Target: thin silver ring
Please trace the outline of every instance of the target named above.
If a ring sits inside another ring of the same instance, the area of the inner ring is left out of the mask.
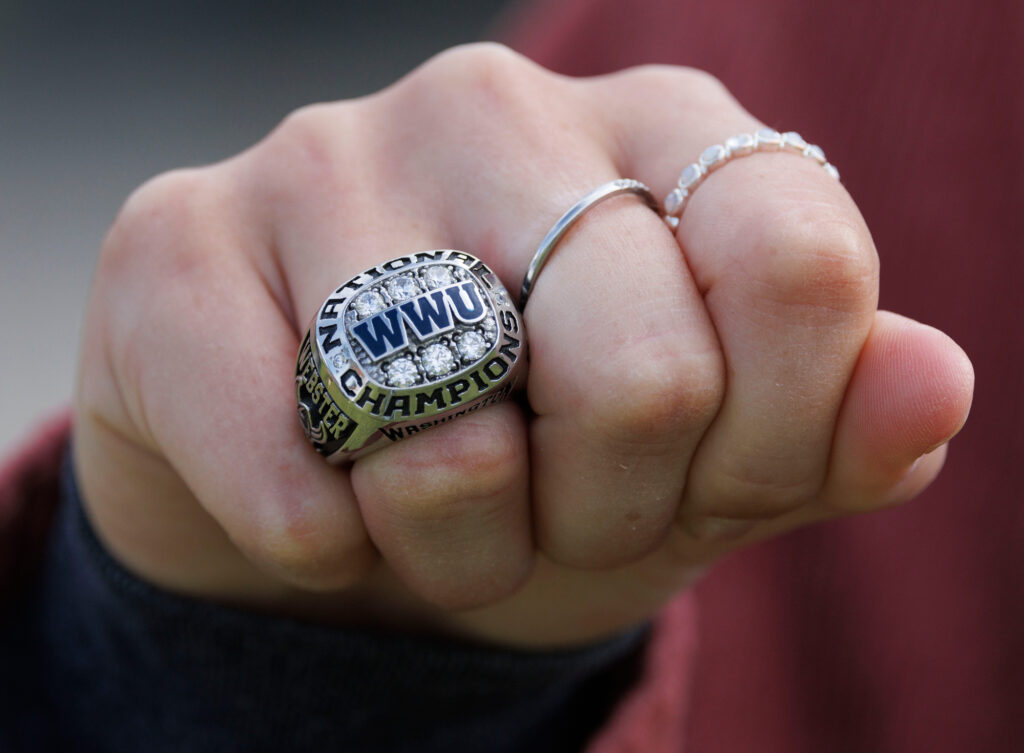
[[[577,220],[588,210],[605,200],[624,193],[633,193],[643,198],[649,207],[660,217],[662,213],[659,203],[647,186],[639,181],[628,179],[618,179],[598,187],[583,197],[557,221],[541,242],[530,263],[522,284],[520,296],[520,310],[524,310],[530,294],[538,276],[556,246]]]

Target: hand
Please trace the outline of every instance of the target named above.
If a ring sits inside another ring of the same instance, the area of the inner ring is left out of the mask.
[[[554,76],[505,49],[482,44],[448,51],[374,97],[301,109],[256,147],[222,164],[157,177],[129,199],[104,244],[84,329],[74,440],[76,466],[91,517],[103,541],[126,566],[169,590],[332,622],[394,623],[523,646],[575,643],[608,634],[646,617],[724,552],[809,522],[906,501],[933,480],[970,405],[973,377],[966,355],[940,332],[877,308],[878,262],[868,231],[844,188],[810,161],[791,154],[756,154],[730,163],[700,187],[686,210],[677,237],[635,197],[619,198],[594,208],[562,242],[536,284],[525,314],[530,339],[529,410],[514,402],[489,408],[381,450],[346,468],[329,467],[306,443],[294,413],[293,371],[298,340],[321,301],[338,283],[383,260],[418,250],[456,247],[481,257],[516,291],[536,244],[559,215],[591,188],[620,176],[644,180],[662,197],[702,147],[760,127],[710,76],[690,70],[650,67],[585,81]]]

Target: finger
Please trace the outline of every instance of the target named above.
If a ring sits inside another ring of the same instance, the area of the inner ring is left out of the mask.
[[[414,251],[449,248],[452,240],[439,221],[431,198],[417,195],[415,180],[403,180],[391,174],[394,167],[382,164],[383,154],[390,158],[402,151],[400,146],[383,144],[395,115],[349,101],[308,106],[292,113],[264,140],[232,166],[240,184],[245,186],[250,225],[260,237],[269,238],[269,253],[252,255],[279,304],[300,332],[305,329],[326,297],[340,284],[368,268]]]
[[[357,461],[352,470],[353,484],[369,534],[391,568],[418,597],[451,610],[488,605],[510,595],[528,577],[533,560],[529,499],[529,472],[525,420],[515,404],[503,404],[485,409],[417,435]]]
[[[833,460],[823,497],[829,508],[852,511],[868,509],[904,501],[920,491],[937,473],[944,458],[944,447],[967,420],[973,392],[974,373],[968,357],[949,337],[935,329],[893,313],[879,312],[858,364],[840,415],[833,451]]]
[[[506,595],[526,577],[531,560],[525,424],[515,405],[477,412],[382,450],[356,463],[352,470],[361,512],[375,544],[393,570],[422,598],[449,608],[475,606]],[[397,212],[381,212],[381,181],[393,178],[385,161],[413,159],[412,146],[395,133],[408,120],[392,111],[396,103],[385,98],[353,120],[348,105],[316,106],[293,115],[260,148],[249,170],[266,177],[247,181],[257,187],[253,200],[274,230],[279,261],[288,263],[283,294],[296,312],[295,321],[307,322],[328,292],[358,272],[397,256],[428,249],[462,247],[438,208],[437,193],[412,190],[401,198],[402,186],[426,179],[406,172],[396,191],[385,191],[396,203]],[[310,192],[312,182],[326,190]],[[351,192],[353,183],[363,190]]]
[[[634,199],[596,207],[562,243],[539,280],[526,312],[532,347],[529,400],[537,415],[531,431],[537,535],[542,550],[562,564],[608,567],[633,561],[657,547],[671,522],[684,487],[689,459],[718,406],[723,376],[716,341],[699,296],[675,243],[659,219]]]
[[[871,324],[877,299],[877,258],[867,230],[841,186],[811,161],[784,154],[748,156],[724,168],[697,191],[683,218],[680,236],[714,322],[727,363],[728,387],[722,408],[694,460],[684,503],[684,519],[695,525],[702,516],[769,518],[789,511],[815,498],[824,482],[833,432],[846,387]]]
[[[673,530],[668,553],[676,566],[699,567],[709,564],[732,552],[759,542],[772,539],[797,529],[856,513],[861,513],[880,509],[910,500],[925,490],[936,478],[942,469],[948,453],[948,445],[943,445],[922,457],[903,470],[896,481],[880,496],[875,488],[870,495],[871,503],[866,503],[867,495],[860,497],[858,505],[842,506],[842,499],[823,493],[817,504],[809,504],[772,518],[759,520],[718,517],[702,518],[699,532],[695,534],[690,529],[679,526]],[[851,490],[844,489],[842,494],[847,495]]]
[[[967,419],[973,391],[973,371],[969,359],[953,341],[938,330],[889,312],[879,312],[859,359],[842,407],[832,448],[829,473],[820,495],[810,504],[768,521],[719,517],[702,519],[702,542],[690,542],[688,556],[698,555],[711,559],[732,548],[783,533],[794,528],[838,516],[875,510],[907,501],[923,491],[939,474],[947,454],[947,444]]]
[[[658,544],[673,518],[685,478],[687,457],[717,405],[721,370],[713,333],[675,242],[655,214],[634,197],[619,197],[591,210],[563,240],[538,280],[525,315],[531,348],[529,401],[537,416],[531,425],[534,520],[539,547],[557,561],[606,567],[639,557]],[[554,76],[506,51],[475,48],[447,53],[381,100],[383,110],[395,105],[418,112],[416,120],[388,118],[389,126],[374,135],[388,145],[393,162],[409,162],[421,176],[444,176],[449,190],[420,192],[419,206],[429,206],[455,239],[493,265],[511,289],[517,288],[536,245],[563,211],[590,189],[622,175],[609,157],[606,140],[595,136],[605,102],[570,80]],[[432,89],[427,108],[415,81],[428,76],[443,77],[445,85]],[[428,132],[432,146],[407,159],[401,156]]]
[[[725,358],[727,388],[720,410],[693,459],[683,502],[683,519],[695,526],[698,518],[720,516],[759,519],[782,514],[814,498],[824,481],[832,433],[845,388],[872,319],[877,297],[877,259],[867,230],[843,188],[812,161],[787,153],[757,153],[731,161],[710,176],[690,198],[677,235],[712,321]],[[659,92],[675,118],[631,117],[618,123],[623,153],[637,171],[653,176],[660,188],[668,191],[667,168],[675,175],[707,146],[759,126],[718,83],[706,75],[671,69],[643,69],[598,82],[629,102]]]
[[[293,374],[297,335],[250,261],[252,238],[240,239],[233,228],[252,228],[256,223],[233,198],[236,194],[230,181],[207,170],[174,173],[150,183],[128,203],[103,255],[101,279],[120,295],[99,298],[110,301],[106,314],[111,356],[129,414],[151,447],[166,458],[190,490],[234,542],[258,567],[289,583],[318,589],[343,587],[362,575],[374,557],[346,472],[329,467],[308,447],[294,414]],[[166,500],[167,505],[184,504],[184,500]]]

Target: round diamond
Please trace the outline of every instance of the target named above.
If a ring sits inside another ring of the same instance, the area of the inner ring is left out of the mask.
[[[480,324],[481,328],[490,335],[493,335],[496,329],[496,326],[494,318],[488,315]]]
[[[421,292],[419,287],[414,279],[407,275],[403,275],[394,278],[388,282],[386,286],[388,292],[394,301],[398,302],[407,300],[413,298]]]
[[[392,362],[388,368],[388,383],[393,386],[400,387],[408,387],[414,385],[419,381],[419,377],[417,369],[414,363],[411,359],[402,357]]]
[[[362,318],[366,318],[383,310],[386,306],[384,299],[377,291],[369,291],[358,296],[353,302],[353,307],[357,313]]]
[[[339,354],[332,357],[332,363],[337,370],[341,371],[347,366],[348,360],[344,355]]]
[[[442,287],[453,282],[452,274],[447,267],[441,266],[429,266],[423,270],[422,277],[428,289],[434,289]]]
[[[463,359],[467,361],[474,361],[480,358],[488,349],[487,341],[476,331],[471,330],[464,333],[458,340],[458,350]]]
[[[452,371],[455,366],[455,360],[451,351],[448,347],[440,343],[436,343],[425,348],[420,358],[421,364],[429,376],[434,377],[442,376]]]
[[[510,299],[509,298],[506,290],[502,287],[497,287],[492,290],[491,294],[494,300],[500,305],[507,305]]]

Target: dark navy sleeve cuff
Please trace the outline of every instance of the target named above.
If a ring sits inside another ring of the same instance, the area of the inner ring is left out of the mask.
[[[16,750],[175,751],[406,751],[487,751],[574,751],[582,748],[638,678],[648,631],[645,626],[599,644],[571,651],[527,652],[472,645],[446,639],[322,626],[238,610],[169,593],[135,577],[110,557],[93,532],[84,513],[70,463],[65,463],[63,499],[41,579],[26,603],[3,627],[5,645],[0,652],[25,690],[19,698],[6,699],[9,743]]]

